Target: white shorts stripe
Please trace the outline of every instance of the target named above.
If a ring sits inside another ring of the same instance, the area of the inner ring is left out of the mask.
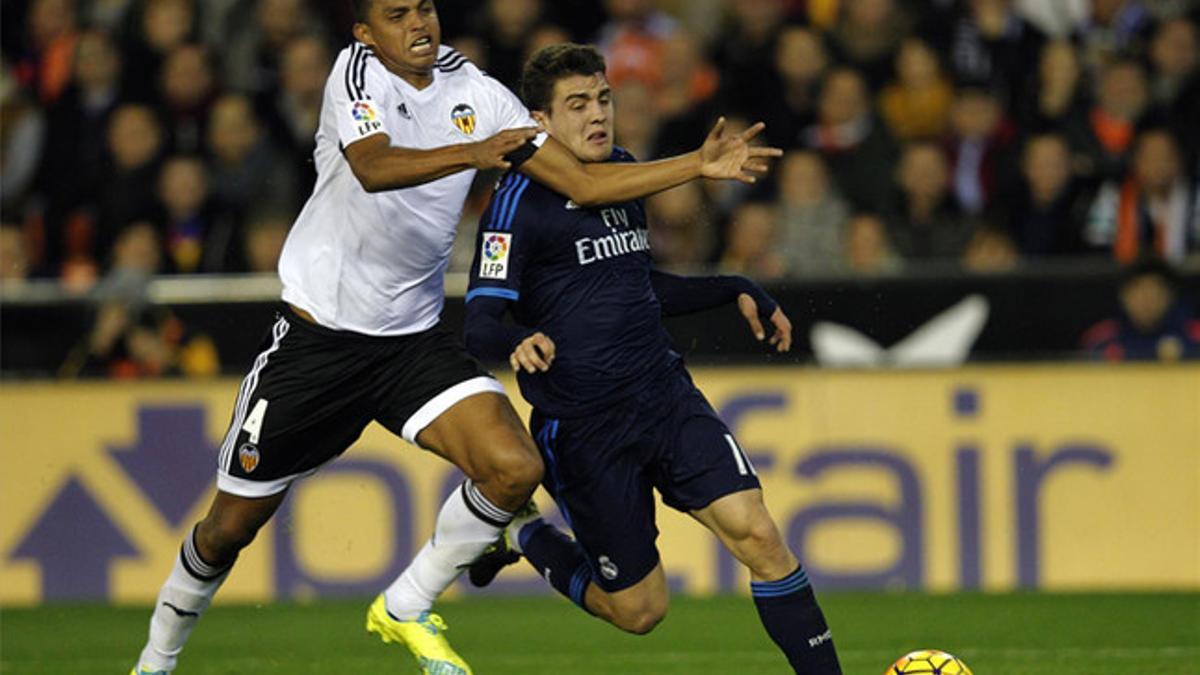
[[[743,452],[730,434],[725,434],[724,437],[729,445],[733,454],[739,470],[739,474],[744,476],[749,474],[757,476],[757,473],[749,459]]]
[[[243,381],[235,407],[235,416],[231,423],[221,447],[219,458],[219,472],[224,472],[228,470],[237,437],[244,423],[249,403],[257,386],[260,373],[267,364],[270,355],[279,349],[281,341],[288,331],[290,326],[286,319],[281,317],[272,328],[273,341],[271,346],[257,356],[252,368]]]
[[[431,424],[441,415],[456,404],[469,397],[481,393],[492,392],[505,395],[504,387],[495,379],[489,376],[480,376],[459,383],[447,389],[431,399],[415,412],[402,426],[402,438],[417,446],[416,436],[425,428]]]

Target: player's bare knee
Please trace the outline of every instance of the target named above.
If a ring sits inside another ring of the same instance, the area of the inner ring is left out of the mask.
[[[480,482],[488,484],[493,492],[506,499],[521,502],[528,499],[541,481],[544,473],[543,461],[536,450],[532,451],[517,442],[504,449],[494,452],[486,466],[486,475],[480,477]]]
[[[737,540],[738,556],[758,578],[775,578],[790,573],[795,565],[794,558],[784,543],[776,525],[768,518],[758,518],[750,522]]]
[[[620,611],[614,615],[614,625],[626,632],[637,635],[647,635],[665,618],[666,610],[665,605],[661,607],[644,606],[632,609]]]

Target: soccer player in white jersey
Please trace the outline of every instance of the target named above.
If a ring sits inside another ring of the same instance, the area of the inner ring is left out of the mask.
[[[581,164],[568,149],[541,133],[519,99],[452,49],[440,46],[440,30],[433,0],[356,0],[355,42],[340,54],[326,85],[315,154],[318,183],[289,235],[280,263],[284,306],[241,388],[219,458],[216,494],[209,511],[184,541],[176,563],[158,595],[147,642],[133,675],[158,675],[173,671],[186,639],[244,548],[274,513],[292,482],[311,474],[346,450],[371,420],[458,466],[468,478],[441,506],[432,539],[368,610],[367,628],[387,642],[406,643],[426,675],[467,675],[472,671],[444,640],[444,621],[430,611],[435,598],[498,536],[541,481],[544,464],[500,386],[438,321],[443,302],[443,276],[465,198],[477,169],[516,168],[585,207],[639,198],[699,177],[752,181],[780,151],[748,145],[761,124],[740,135],[726,135],[720,122],[697,152],[647,164]]]

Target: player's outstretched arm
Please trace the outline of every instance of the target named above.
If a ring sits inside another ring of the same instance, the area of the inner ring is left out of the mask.
[[[508,129],[477,143],[451,145],[429,150],[419,150],[391,147],[388,135],[377,134],[351,144],[343,150],[354,174],[365,190],[372,193],[415,186],[469,169],[508,169],[511,165],[505,157],[534,139],[539,131],[534,127]]]
[[[736,301],[739,309],[757,340],[762,341],[766,339],[762,321],[768,321],[775,329],[768,343],[779,352],[790,351],[792,329],[790,321],[778,304],[757,284],[748,278],[737,276],[684,277],[651,269],[651,283],[665,316],[675,316],[694,313]]]
[[[752,183],[769,169],[769,159],[783,155],[781,149],[751,146],[751,141],[766,127],[761,122],[738,134],[727,134],[725,119],[721,117],[699,150],[667,159],[644,163],[582,163],[567,148],[549,137],[542,148],[520,167],[521,171],[582,206],[593,206],[642,198],[697,178],[726,179]]]

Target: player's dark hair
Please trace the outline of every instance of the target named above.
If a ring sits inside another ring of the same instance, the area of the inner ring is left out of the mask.
[[[597,49],[591,46],[572,43],[560,43],[543,48],[534,54],[524,66],[521,83],[521,93],[523,101],[530,110],[549,111],[552,102],[555,84],[561,79],[576,75],[589,76],[606,71],[605,59]]]

